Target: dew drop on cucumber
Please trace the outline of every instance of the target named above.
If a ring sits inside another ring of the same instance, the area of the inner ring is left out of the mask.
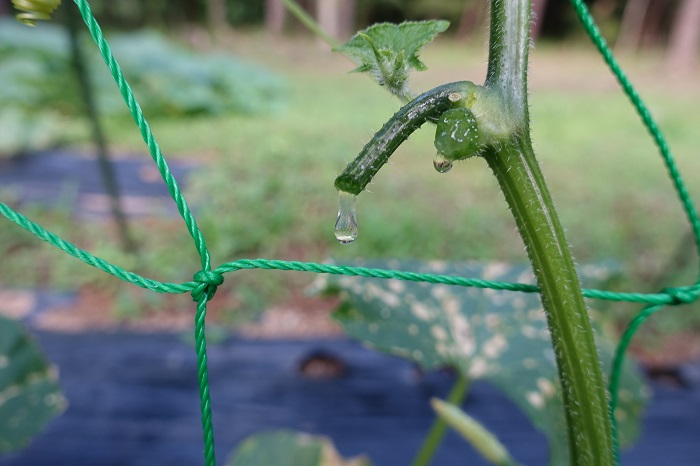
[[[450,161],[441,154],[437,153],[434,158],[433,163],[434,169],[440,173],[445,173],[451,170],[453,165],[451,161]]]

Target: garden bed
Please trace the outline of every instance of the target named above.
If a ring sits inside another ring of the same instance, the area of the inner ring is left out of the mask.
[[[366,452],[378,466],[407,465],[434,418],[427,400],[433,396],[445,396],[453,380],[449,372],[422,374],[409,362],[367,350],[355,342],[343,339],[287,340],[268,341],[231,337],[221,344],[209,346],[209,368],[218,454],[221,460],[246,436],[258,431],[286,427],[330,436],[345,456]],[[1,466],[51,465],[56,466],[131,466],[165,464],[171,466],[200,464],[202,448],[195,350],[174,333],[98,332],[71,334],[41,331],[36,336],[50,358],[60,369],[60,378],[70,405],[65,414],[57,419],[22,452],[0,459]],[[700,364],[679,367],[681,384],[653,381],[654,397],[644,417],[642,437],[634,447],[622,455],[623,464],[696,466],[700,457],[696,435],[700,426]],[[545,464],[547,455],[546,439],[535,431],[521,412],[497,391],[485,383],[474,383],[463,408],[493,430],[522,464]],[[450,433],[433,464],[486,464],[470,447],[455,435]]]

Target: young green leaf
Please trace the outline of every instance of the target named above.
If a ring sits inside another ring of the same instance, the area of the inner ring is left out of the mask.
[[[409,74],[413,70],[423,71],[427,68],[417,55],[420,49],[432,41],[436,35],[446,30],[449,26],[449,22],[441,20],[431,20],[416,22],[405,22],[397,25],[389,23],[379,23],[359,32],[345,44],[333,50],[343,53],[359,65],[354,72],[368,72],[375,81],[406,102],[410,101],[412,97],[407,82]]]

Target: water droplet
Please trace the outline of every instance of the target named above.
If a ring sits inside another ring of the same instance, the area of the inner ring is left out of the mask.
[[[354,242],[358,235],[358,229],[356,221],[355,208],[356,200],[357,196],[347,192],[339,191],[339,210],[335,226],[335,235],[338,241],[343,244]]]
[[[434,168],[440,173],[444,173],[449,172],[453,165],[452,162],[448,160],[441,154],[437,153],[433,161]]]

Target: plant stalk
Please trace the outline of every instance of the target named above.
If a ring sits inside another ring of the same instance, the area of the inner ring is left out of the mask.
[[[295,0],[282,0],[282,2],[289,12],[298,20],[324,42],[332,48],[336,48],[340,46],[340,42],[325,31],[323,29],[314,18],[307,13]]]
[[[431,464],[433,456],[442,442],[444,436],[448,428],[447,423],[439,416],[437,416],[413,461],[410,466],[427,466]],[[447,401],[453,405],[460,406],[466,397],[469,385],[469,379],[458,372],[456,381],[447,397]]]
[[[571,253],[540,168],[536,160],[529,135],[529,123],[527,97],[527,64],[529,47],[530,13],[530,0],[491,0],[491,25],[488,72],[486,86],[500,92],[509,111],[517,121],[519,130],[507,140],[487,151],[485,157],[500,185],[526,247],[540,290],[541,298],[551,335],[561,383],[567,422],[571,465],[581,466],[585,465],[608,466],[614,464],[611,423],[605,386],[589,318]]]
[[[75,71],[84,105],[87,118],[90,124],[94,143],[95,143],[99,170],[108,195],[111,213],[116,225],[123,251],[130,253],[136,252],[138,247],[130,232],[127,218],[122,207],[119,187],[107,146],[106,138],[101,124],[93,87],[90,81],[85,58],[81,45],[78,31],[79,15],[75,5],[68,5],[66,12],[66,24],[70,40],[73,65]]]

